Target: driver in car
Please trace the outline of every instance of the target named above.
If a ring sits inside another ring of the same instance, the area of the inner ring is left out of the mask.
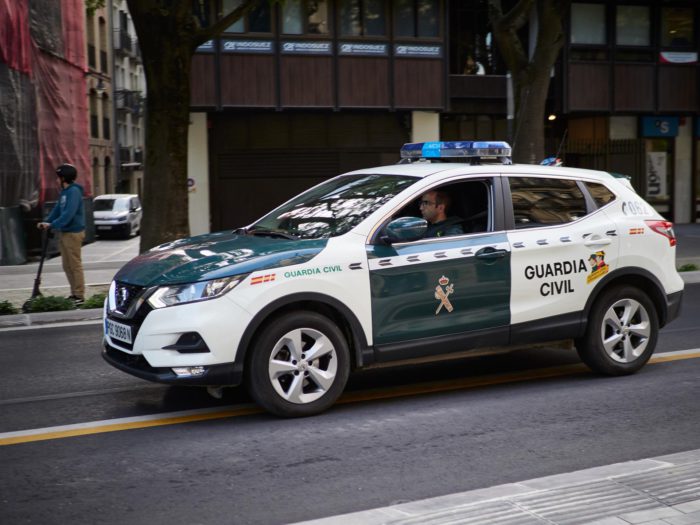
[[[438,190],[428,192],[423,195],[419,203],[420,210],[423,218],[427,220],[429,224],[424,238],[441,237],[465,234],[462,225],[462,218],[455,216],[448,216],[451,203],[451,198],[446,192]]]

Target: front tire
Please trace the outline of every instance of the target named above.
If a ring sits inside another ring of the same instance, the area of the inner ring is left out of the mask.
[[[652,302],[644,292],[636,288],[628,286],[622,286],[609,289],[603,292],[593,305],[585,335],[576,342],[577,351],[585,364],[598,373],[613,376],[625,375],[635,373],[644,366],[653,353],[658,339],[659,324],[657,312]]]
[[[284,417],[300,417],[318,414],[331,406],[343,391],[349,374],[349,351],[347,341],[336,324],[326,317],[314,312],[292,312],[272,320],[264,326],[252,349],[247,369],[247,384],[250,394],[257,403],[273,414]]]

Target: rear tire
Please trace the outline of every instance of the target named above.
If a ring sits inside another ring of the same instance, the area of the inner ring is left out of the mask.
[[[303,417],[317,414],[329,408],[337,399],[344,389],[349,373],[349,351],[347,341],[336,324],[326,317],[314,312],[292,312],[273,319],[264,326],[251,350],[247,368],[247,387],[254,400],[268,411],[281,417]]]
[[[577,350],[583,362],[596,372],[606,375],[615,376],[631,374],[636,372],[644,366],[653,353],[658,339],[659,324],[657,311],[648,296],[642,290],[629,286],[619,286],[603,291],[592,307],[592,313],[589,318],[585,335],[576,341]]]

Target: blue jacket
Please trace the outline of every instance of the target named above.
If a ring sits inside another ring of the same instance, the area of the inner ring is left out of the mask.
[[[83,199],[84,190],[78,183],[72,183],[61,191],[57,205],[51,211],[46,221],[50,223],[52,229],[64,232],[79,232],[85,230],[85,223]]]

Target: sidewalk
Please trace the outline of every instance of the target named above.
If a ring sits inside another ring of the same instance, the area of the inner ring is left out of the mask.
[[[127,262],[138,254],[140,237],[136,237],[126,240],[99,240],[83,246],[82,255],[86,286],[86,298],[97,293],[106,292],[116,272]],[[0,266],[0,301],[7,300],[19,308],[30,298],[39,264],[38,259],[26,264],[17,266]],[[0,316],[0,328],[90,319],[100,319],[101,309],[92,310],[88,309],[59,312],[51,312]],[[42,272],[40,290],[44,296],[54,295],[67,297],[70,293],[68,282],[62,268],[61,256],[45,260]]]
[[[572,525],[577,524],[618,525],[640,524],[649,525],[681,525],[700,524],[700,449],[676,454],[610,465],[569,473],[529,480],[354,513],[303,522],[303,525],[401,525],[424,524],[429,525],[448,524],[527,524]]]

